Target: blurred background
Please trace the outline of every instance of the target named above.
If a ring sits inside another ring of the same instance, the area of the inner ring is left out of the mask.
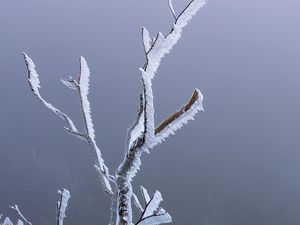
[[[184,31],[183,37],[170,54],[164,59],[153,84],[157,124],[177,109],[190,97],[194,88],[199,88],[203,92],[205,111],[197,115],[196,119],[142,158],[142,168],[134,180],[135,192],[140,196],[138,185],[144,185],[151,193],[160,190],[165,200],[162,205],[173,216],[174,224],[221,225],[300,225],[300,103],[300,30],[300,2],[296,0],[274,1],[269,0],[259,1],[211,0],[194,18],[191,23]],[[63,122],[44,107],[33,97],[28,86],[22,52],[26,52],[36,63],[42,86],[41,93],[49,102],[70,115],[80,129],[82,123],[77,93],[64,87],[59,80],[70,75],[77,77],[80,54],[85,57],[91,70],[90,99],[98,144],[111,171],[115,170],[123,158],[126,132],[136,115],[140,89],[140,75],[138,69],[145,61],[141,37],[141,27],[145,26],[153,36],[159,31],[167,34],[174,19],[168,9],[167,0],[141,0],[119,1],[97,0],[65,0],[37,1],[0,0],[0,78],[0,99],[1,103],[0,122],[0,212],[6,215],[15,215],[7,206],[17,203],[34,225],[49,225],[55,223],[55,207],[58,196],[56,191],[64,187],[70,190],[72,196],[67,212],[66,224],[109,224],[110,202],[102,190],[93,167],[93,156],[86,144],[64,132]],[[178,13],[189,2],[185,0],[173,0],[174,7]]]

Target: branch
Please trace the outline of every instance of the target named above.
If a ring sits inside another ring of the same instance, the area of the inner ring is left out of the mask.
[[[58,191],[58,192],[60,195],[60,201],[57,202],[57,214],[56,219],[57,223],[55,224],[59,225],[63,225],[63,221],[66,216],[65,215],[66,210],[68,205],[69,198],[71,197],[69,191],[65,189],[61,190],[63,191]]]
[[[153,142],[155,138],[154,111],[153,95],[152,88],[152,82],[150,77],[148,73],[142,69],[140,69],[140,70],[142,74],[142,79],[143,87],[144,93],[143,91],[145,101],[144,108],[144,130],[143,139],[144,139],[142,147],[143,147],[143,151],[149,148]]]
[[[138,197],[133,193],[132,194],[132,199],[135,205],[141,214],[142,214],[144,210],[143,207],[142,207],[140,202],[139,201]]]
[[[151,78],[153,78],[159,67],[161,59],[167,54],[168,54],[173,47],[181,37],[181,33],[183,29],[197,12],[200,9],[206,4],[206,0],[192,0],[180,14],[174,24],[173,27],[167,36],[165,37],[159,32],[157,36],[149,51],[146,56],[148,60],[144,66],[145,70]]]
[[[136,225],[154,225],[159,224],[168,223],[172,222],[172,219],[170,215],[163,209],[159,207],[159,205],[163,200],[160,192],[159,191],[155,191],[154,195],[150,198],[148,193],[146,189],[145,188],[141,186],[141,191],[145,201],[145,208],[142,212],[140,218],[136,223]]]
[[[10,217],[6,217],[1,225],[13,225],[13,224],[9,218]]]
[[[79,92],[81,108],[86,132],[87,136],[87,140],[91,146],[94,150],[97,159],[96,166],[100,169],[101,173],[99,173],[99,177],[102,184],[107,195],[112,196],[113,192],[108,178],[109,174],[108,168],[105,164],[100,150],[96,143],[95,136],[95,132],[93,123],[91,115],[90,103],[88,99],[89,89],[89,83],[90,71],[87,64],[86,60],[82,57],[80,57],[80,70],[78,79],[78,83],[77,87]]]
[[[148,148],[152,147],[157,143],[161,142],[163,138],[167,137],[172,129],[168,126],[175,125],[175,130],[176,130],[193,117],[202,107],[202,100],[197,102],[197,99],[202,99],[199,92],[192,98],[191,103],[181,111],[175,114],[160,127],[161,131],[166,131],[165,135],[161,135],[165,132],[159,132],[155,135],[153,98],[152,87],[152,81],[160,65],[161,59],[170,52],[170,51],[180,38],[182,30],[193,16],[206,2],[205,0],[192,0],[180,14],[177,18],[169,34],[165,37],[162,33],[158,33],[154,41],[151,41],[149,33],[144,27],[142,33],[144,49],[146,57],[146,62],[140,70],[142,77],[142,94],[139,114],[132,128],[128,131],[125,156],[116,173],[118,202],[117,203],[118,212],[117,225],[128,225],[132,223],[132,211],[131,207],[132,191],[131,181],[137,172],[141,164],[141,155],[143,151],[148,152]],[[172,6],[171,1],[168,6]],[[186,116],[182,116],[186,112]],[[168,213],[165,217],[168,218]]]
[[[137,117],[135,121],[132,126],[128,129],[127,133],[126,146],[126,151],[128,151],[133,148],[133,146],[137,145],[138,140],[142,138],[144,131],[144,96],[142,93],[140,96],[140,103]],[[143,90],[142,92],[144,92]]]
[[[27,224],[32,225],[32,223],[24,217],[24,216],[19,209],[18,205],[13,205],[15,206],[10,206],[10,208],[16,211],[19,217],[27,223]]]
[[[105,192],[107,195],[112,196],[113,192],[109,180],[109,173],[108,169],[105,164],[100,150],[97,145],[95,139],[95,133],[92,120],[90,113],[90,104],[87,97],[89,89],[89,78],[90,74],[89,69],[85,60],[83,57],[80,57],[80,72],[78,82],[71,78],[67,81],[63,80],[62,81],[66,86],[72,89],[76,89],[79,91],[81,107],[83,115],[85,127],[86,134],[80,133],[75,126],[72,120],[65,114],[43,99],[39,92],[40,85],[39,76],[35,69],[34,62],[24,53],[23,53],[28,74],[28,81],[31,89],[34,95],[49,109],[66,122],[66,126],[65,128],[68,133],[84,141],[88,142],[93,149],[96,156],[96,167],[99,168],[98,173],[100,170],[99,177]]]
[[[149,33],[147,29],[143,27],[142,29],[142,33],[143,43],[145,53],[148,54],[146,53],[150,50],[152,43],[152,41]]]
[[[172,0],[168,0],[168,2],[169,8],[176,22],[177,19],[175,11],[172,4]]]
[[[43,99],[39,92],[40,85],[39,76],[35,69],[35,66],[33,61],[24,53],[23,54],[24,58],[28,74],[28,81],[31,89],[34,95],[49,109],[66,122],[66,126],[65,128],[73,133],[78,133],[78,132],[73,122],[67,115],[56,108],[54,106]]]
[[[176,112],[161,123],[155,130],[156,138],[155,136],[155,141],[153,142],[151,147],[153,147],[165,140],[168,136],[172,134],[174,135],[176,130],[180,129],[183,125],[188,123],[189,121],[194,119],[194,117],[198,112],[203,111],[203,107],[202,103],[203,99],[203,96],[200,91],[196,89],[193,93],[191,98],[190,99],[180,110]]]

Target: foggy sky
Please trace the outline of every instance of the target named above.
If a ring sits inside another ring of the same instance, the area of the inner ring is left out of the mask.
[[[183,32],[183,37],[164,60],[153,83],[156,122],[158,123],[179,108],[190,96],[194,88],[200,89],[204,96],[204,112],[197,115],[195,121],[186,126],[142,158],[142,167],[134,181],[134,188],[137,195],[139,185],[146,187],[151,193],[158,189],[164,197],[163,207],[172,215],[175,225],[183,224],[210,225],[300,225],[300,106],[299,102],[300,90],[300,30],[300,2],[296,0],[275,1],[267,0],[237,1],[233,0],[223,1],[209,1]],[[58,198],[56,190],[64,187],[72,192],[65,224],[108,224],[110,202],[103,192],[93,167],[93,157],[87,145],[64,132],[63,122],[44,107],[32,95],[27,84],[25,67],[22,56],[23,50],[34,60],[41,79],[41,94],[57,107],[70,115],[78,127],[82,126],[78,95],[60,84],[59,79],[77,75],[80,55],[85,57],[91,70],[90,99],[98,144],[111,171],[115,170],[123,158],[126,132],[136,115],[140,88],[140,75],[138,69],[145,63],[141,38],[141,27],[145,26],[153,36],[159,31],[165,34],[169,31],[173,18],[168,10],[167,1],[153,0],[109,1],[105,0],[65,0],[37,1],[0,0],[0,7],[0,93],[1,107],[0,126],[0,214],[14,215],[7,207],[16,203],[22,208],[25,215],[36,225],[49,225],[55,223],[55,205]],[[173,0],[174,7],[178,13],[188,1]]]

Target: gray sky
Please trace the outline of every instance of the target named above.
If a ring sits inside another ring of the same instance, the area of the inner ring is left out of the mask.
[[[153,85],[157,123],[179,108],[190,96],[195,86],[203,92],[205,110],[191,123],[152,151],[150,155],[144,155],[142,168],[134,181],[135,189],[142,184],[150,191],[160,190],[165,200],[163,206],[173,216],[174,224],[225,225],[298,225],[300,221],[300,119],[299,97],[300,93],[300,31],[300,2],[296,0],[275,1],[267,0],[229,1],[209,1],[184,31],[183,37],[169,56],[164,59]],[[43,225],[55,224],[55,214],[56,190],[63,187],[68,188],[72,196],[68,210],[66,224],[108,224],[110,201],[104,196],[94,171],[92,156],[87,146],[64,132],[62,122],[39,103],[29,91],[22,55],[23,50],[34,60],[42,83],[41,94],[57,107],[70,114],[77,124],[81,125],[78,96],[60,83],[59,79],[68,75],[76,76],[78,69],[78,56],[84,55],[92,72],[90,94],[97,139],[108,165],[113,171],[123,159],[126,131],[134,119],[137,110],[140,81],[139,67],[143,65],[144,59],[141,38],[141,27],[146,26],[153,36],[157,31],[168,32],[172,22],[172,17],[168,10],[167,1],[159,0],[104,1],[84,0],[19,1],[15,0],[0,0],[0,75],[1,123],[0,142],[0,212],[11,215],[6,206],[17,203],[34,224]],[[189,1],[173,0],[174,8],[178,11]]]

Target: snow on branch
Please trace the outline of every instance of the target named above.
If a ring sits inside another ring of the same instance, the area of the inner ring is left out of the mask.
[[[54,106],[43,99],[39,92],[40,85],[39,76],[35,69],[35,65],[31,58],[29,58],[24,52],[23,54],[28,74],[28,81],[31,89],[34,95],[49,109],[66,122],[66,125],[65,129],[71,133],[76,136],[77,135],[81,137],[82,135],[78,133],[78,131],[73,122],[67,115],[56,108]]]
[[[78,90],[80,96],[80,100],[84,121],[85,129],[85,133],[80,133],[75,126],[71,119],[65,114],[43,99],[39,92],[40,85],[39,76],[35,69],[34,61],[24,53],[23,53],[28,74],[28,81],[31,89],[33,93],[46,107],[52,111],[58,116],[64,120],[67,124],[65,128],[68,133],[73,135],[90,144],[94,151],[96,158],[96,163],[95,167],[98,173],[101,183],[103,186],[106,194],[110,196],[113,194],[111,186],[109,180],[109,171],[105,164],[100,150],[96,143],[95,138],[95,133],[90,111],[90,104],[88,99],[89,87],[89,82],[90,72],[87,64],[84,58],[80,56],[80,71],[78,81],[73,80],[71,77],[67,80],[61,80],[63,84],[72,89]]]
[[[60,201],[57,202],[57,215],[56,217],[57,225],[63,225],[64,218],[66,217],[65,213],[68,205],[68,202],[71,196],[69,191],[65,189],[62,190],[57,192],[60,194]]]
[[[126,143],[126,150],[129,151],[129,149],[133,148],[133,146],[137,144],[138,140],[138,139],[142,138],[144,131],[144,95],[142,94],[140,94],[140,103],[137,117],[135,121],[132,126],[128,129]]]
[[[19,209],[18,205],[13,205],[15,206],[10,206],[10,208],[16,211],[19,217],[27,223],[27,224],[32,225],[32,223],[28,220],[26,219],[24,215],[23,215]],[[19,222],[23,222],[19,220],[18,223],[19,224],[21,223]]]
[[[172,0],[168,0],[168,2],[169,8],[175,20],[177,19],[175,11],[172,4]]]
[[[169,7],[176,19],[169,34],[165,36],[159,32],[153,42],[146,28],[142,28],[142,37],[146,58],[146,62],[140,70],[142,77],[142,91],[140,105],[140,110],[133,126],[128,131],[125,156],[116,173],[117,193],[117,207],[118,211],[116,220],[118,225],[127,225],[132,223],[132,217],[131,200],[133,199],[139,210],[141,210],[141,208],[133,195],[131,181],[139,169],[141,164],[141,156],[143,151],[148,152],[148,149],[153,147],[164,140],[168,136],[190,120],[192,120],[195,114],[203,109],[202,104],[203,97],[199,90],[195,90],[191,99],[183,108],[171,116],[155,129],[153,100],[152,81],[160,65],[161,59],[170,51],[180,38],[182,30],[194,15],[206,2],[205,0],[192,0],[180,14],[177,18],[171,2],[169,0]],[[171,220],[169,214],[158,210],[157,215],[144,218],[139,224],[157,224],[164,223]],[[157,192],[154,199],[160,199]],[[146,192],[142,192],[147,196]],[[148,202],[148,197],[146,197]]]
[[[156,38],[150,49],[146,54],[147,60],[145,66],[145,71],[149,73],[150,77],[153,78],[158,69],[161,60],[164,56],[170,52],[170,51],[180,38],[182,30],[188,23],[196,13],[200,9],[206,4],[206,0],[192,0],[180,14],[177,18],[169,34],[165,37],[160,33],[158,33]],[[172,3],[170,6],[172,7]]]
[[[206,4],[206,0],[192,0],[180,14],[177,18],[176,23],[178,29],[181,29],[185,27],[190,21],[195,14]]]
[[[0,225],[13,225],[13,224],[9,218],[10,217],[6,217],[3,222],[4,223],[0,223]],[[2,215],[1,214],[1,216],[2,216]],[[1,219],[1,218],[0,217],[0,219]]]
[[[79,93],[82,112],[85,128],[87,140],[93,149],[96,157],[97,158],[95,168],[99,175],[100,181],[105,189],[105,193],[111,196],[113,193],[109,180],[109,171],[105,164],[100,150],[96,143],[95,136],[95,132],[93,123],[91,113],[90,103],[88,99],[89,89],[89,84],[90,72],[89,68],[85,59],[81,55],[80,60],[80,68],[79,75],[77,83],[75,83]]]
[[[155,141],[153,142],[151,147],[153,147],[165,140],[168,136],[172,134],[174,135],[176,130],[180,129],[183,125],[188,123],[189,121],[194,119],[194,117],[198,112],[203,111],[203,106],[202,104],[203,100],[203,96],[197,88],[193,93],[191,98],[190,99],[180,110],[176,112],[161,123],[155,130],[156,138],[155,136]]]
[[[160,191],[156,191],[150,199],[148,192],[145,188],[141,186],[141,191],[144,198],[145,204],[145,209],[143,209],[141,205],[139,203],[137,204],[140,209],[142,209],[142,212],[140,218],[135,224],[138,225],[155,225],[167,223],[171,223],[172,219],[170,215],[165,210],[158,206],[163,200]],[[136,200],[135,201],[139,202],[136,196],[134,195]]]
[[[90,103],[87,96],[88,96],[89,92],[89,83],[90,71],[87,64],[86,60],[82,57],[80,57],[80,71],[78,79],[78,88],[80,96],[81,108],[82,108],[85,126],[86,132],[93,143],[94,141],[95,143],[95,133],[91,115]]]
[[[150,147],[153,142],[155,138],[155,129],[154,114],[153,95],[151,77],[142,69],[140,69],[142,73],[142,79],[144,94],[145,103],[144,106],[144,149],[146,149]]]
[[[148,54],[146,53],[150,50],[152,43],[152,41],[150,35],[148,31],[144,26],[142,29],[142,34],[144,49],[145,53]]]

